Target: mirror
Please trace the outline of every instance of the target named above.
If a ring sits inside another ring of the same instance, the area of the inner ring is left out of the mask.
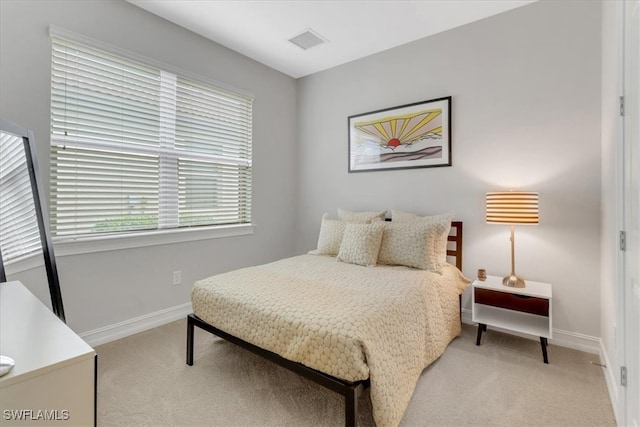
[[[32,132],[0,118],[0,282],[11,280],[19,280],[36,294],[38,286],[48,287],[52,310],[64,323],[65,317],[45,202],[40,190],[41,186],[35,151],[35,145]]]

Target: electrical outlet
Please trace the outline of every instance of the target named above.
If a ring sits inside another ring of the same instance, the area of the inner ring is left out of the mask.
[[[179,270],[173,272],[173,285],[180,285],[181,283],[181,271]]]

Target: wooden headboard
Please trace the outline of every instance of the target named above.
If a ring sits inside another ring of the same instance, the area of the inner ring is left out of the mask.
[[[451,225],[451,229],[448,238],[448,242],[453,242],[447,244],[447,256],[455,258],[455,266],[460,270],[462,270],[462,245],[463,229],[463,225],[462,221],[452,221]],[[386,221],[392,221],[392,218],[385,218]]]
[[[453,242],[453,244],[448,245],[447,252],[447,256],[455,257],[455,266],[460,270],[462,270],[462,247],[463,225],[462,221],[452,221],[450,233],[448,237],[448,242]]]

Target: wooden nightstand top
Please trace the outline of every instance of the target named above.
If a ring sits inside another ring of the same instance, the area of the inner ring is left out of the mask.
[[[486,281],[474,280],[472,286],[475,288],[480,288],[509,293],[529,296],[550,299],[552,298],[552,286],[548,283],[538,282],[527,280],[524,288],[507,287],[502,284],[502,278],[497,276],[487,276]]]

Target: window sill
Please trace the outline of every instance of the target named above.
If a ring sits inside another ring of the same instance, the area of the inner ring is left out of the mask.
[[[164,230],[156,230],[148,232],[142,232],[104,236],[96,236],[80,238],[54,238],[54,248],[56,257],[101,252],[160,245],[237,236],[253,234],[255,226],[251,224],[204,227]]]

